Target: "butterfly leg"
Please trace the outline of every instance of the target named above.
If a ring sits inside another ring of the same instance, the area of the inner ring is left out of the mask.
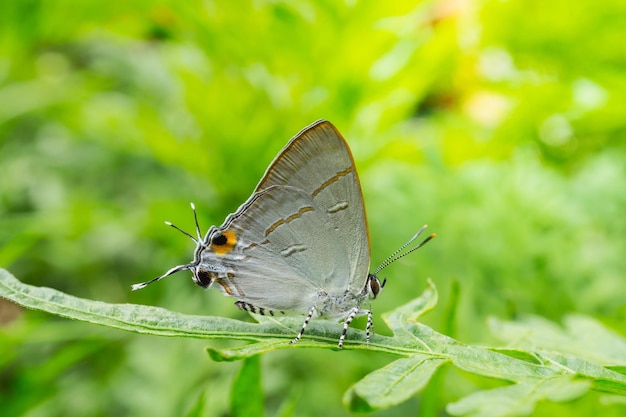
[[[315,305],[310,310],[306,317],[301,329],[297,336],[291,341],[290,340],[290,344],[294,344],[298,342],[301,338],[306,328],[316,309]]]
[[[370,342],[370,333],[373,333],[373,325],[372,312],[371,310],[367,310],[367,316],[366,335],[366,342],[368,346]]]
[[[342,349],[344,340],[349,326],[350,324],[359,312],[360,311],[359,307],[354,307],[350,312],[346,318],[344,322],[343,329],[339,340],[338,347],[340,349]]]

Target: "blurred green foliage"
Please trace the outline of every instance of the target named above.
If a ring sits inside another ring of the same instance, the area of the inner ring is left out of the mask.
[[[374,264],[384,258],[425,222],[440,236],[415,255],[386,270],[389,285],[373,306],[377,314],[417,297],[429,275],[440,289],[440,307],[424,320],[466,343],[484,343],[494,340],[487,327],[487,317],[512,318],[531,313],[557,320],[570,311],[591,315],[623,334],[626,327],[626,140],[626,54],[623,45],[626,5],[623,1],[430,1],[426,2],[324,1],[84,2],[3,0],[0,4],[0,264],[24,281],[100,301],[154,304],[187,313],[246,317],[216,291],[202,293],[183,273],[134,294],[129,287],[191,258],[192,243],[161,224],[164,219],[190,230],[189,200],[196,202],[203,227],[218,223],[248,197],[270,160],[294,133],[318,118],[329,118],[344,134],[352,148],[360,174],[368,212]],[[133,335],[20,310],[0,300],[0,408],[9,416],[229,415],[231,388],[241,364],[212,363],[203,350],[204,342]],[[285,351],[265,355],[261,361],[266,415],[345,416],[340,397],[360,376],[389,362],[388,358],[365,352]],[[477,388],[502,385],[451,371],[441,376],[426,398],[417,398],[383,413],[387,416],[439,412],[445,404]],[[589,395],[570,404],[549,404],[534,411],[536,416],[585,416],[595,414],[600,399]],[[603,416],[624,415],[624,404],[606,402]],[[374,318],[379,333],[387,332],[379,318]]]

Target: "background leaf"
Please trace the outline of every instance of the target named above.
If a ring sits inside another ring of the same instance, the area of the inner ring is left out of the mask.
[[[434,358],[429,355],[413,355],[408,358],[400,359],[394,361],[388,365],[369,374],[347,391],[344,397],[344,401],[353,412],[368,412],[378,409],[383,409],[403,402],[423,390],[439,367],[449,361],[444,358]]]
[[[202,393],[198,398],[198,399],[196,403],[193,407],[185,416],[186,417],[200,417],[204,414],[204,410],[205,402],[206,401],[204,393]]]
[[[235,380],[233,385],[231,399],[232,415],[236,417],[249,416],[264,416],[264,400],[261,385],[261,379],[260,356],[251,356],[243,360],[241,369]]]
[[[502,340],[507,342],[512,346],[537,350],[552,351],[556,350],[578,356],[597,363],[601,363],[605,365],[622,364],[626,361],[626,340],[618,334],[595,320],[585,316],[572,314],[565,317],[563,321],[564,325],[560,326],[540,317],[532,316],[513,322],[494,319],[490,320],[491,329],[496,336]]]
[[[447,410],[451,415],[492,417],[521,416],[530,415],[536,406],[537,402],[544,400],[559,401],[569,401],[578,397],[586,392],[590,384],[586,381],[575,381],[570,377],[560,377],[538,381],[522,383],[487,391],[481,391],[466,397],[459,401],[448,405]]]

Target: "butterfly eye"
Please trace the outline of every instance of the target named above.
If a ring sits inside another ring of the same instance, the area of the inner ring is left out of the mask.
[[[196,284],[203,287],[207,287],[211,284],[212,280],[211,274],[207,271],[203,270],[199,270],[195,275],[195,280]]]
[[[373,274],[369,274],[368,279],[369,277],[369,288],[371,292],[371,298],[375,299],[377,296],[381,291],[385,284],[386,280],[381,284],[380,280],[374,275]]]

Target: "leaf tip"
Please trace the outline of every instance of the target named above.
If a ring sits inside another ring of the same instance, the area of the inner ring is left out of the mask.
[[[343,400],[344,405],[352,412],[357,413],[368,413],[376,410],[370,404],[367,399],[361,396],[353,389],[349,389],[345,394]]]

